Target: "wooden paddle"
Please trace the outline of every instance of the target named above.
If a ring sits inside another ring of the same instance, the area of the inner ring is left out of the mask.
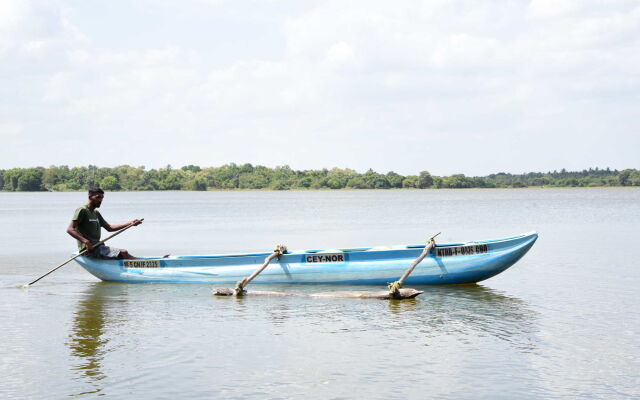
[[[441,231],[427,240],[427,242],[422,252],[417,259],[413,261],[413,262],[398,281],[390,283],[388,285],[391,298],[402,298],[400,291],[404,282],[413,271],[418,264],[422,261],[435,245],[434,238],[441,234]]]
[[[88,252],[86,249],[75,256],[69,259],[63,263],[31,282],[27,284],[20,286],[23,288],[27,288],[31,285],[37,282],[48,275],[75,259]],[[107,241],[116,236],[135,225],[133,223],[111,235],[103,240],[98,242],[93,246],[95,247],[99,246],[103,244]],[[140,221],[144,221],[143,217]]]

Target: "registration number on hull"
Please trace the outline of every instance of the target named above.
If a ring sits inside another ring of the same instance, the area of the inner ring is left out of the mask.
[[[436,257],[466,256],[473,255],[484,254],[488,252],[488,245],[484,244],[479,244],[475,245],[469,245],[449,247],[442,247],[436,248]]]
[[[341,263],[345,262],[344,254],[315,254],[313,255],[305,255],[305,263]]]
[[[127,268],[159,268],[160,266],[160,261],[158,260],[125,260],[124,263],[124,267]]]

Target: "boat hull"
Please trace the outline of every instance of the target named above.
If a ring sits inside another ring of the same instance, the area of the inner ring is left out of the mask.
[[[314,250],[287,253],[274,260],[251,284],[334,284],[357,285],[381,285],[397,280],[425,247],[407,245],[381,249],[360,249]],[[125,260],[100,260],[81,256],[75,260],[89,272],[103,281],[139,283],[200,283],[233,284],[255,271],[263,262],[268,253],[253,253],[249,254],[201,256],[177,256],[166,258],[144,258],[133,262]],[[538,238],[537,233],[533,232],[503,239],[447,244],[438,244],[436,249],[426,256],[406,280],[405,285],[432,285],[472,283],[485,280],[504,271],[524,256]]]

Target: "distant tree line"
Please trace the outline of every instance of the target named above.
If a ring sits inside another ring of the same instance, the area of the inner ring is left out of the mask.
[[[215,189],[264,189],[279,190],[302,189],[380,189],[403,188],[432,189],[445,188],[494,188],[640,186],[640,171],[635,169],[615,170],[597,168],[574,172],[563,170],[543,173],[537,172],[522,174],[499,173],[481,177],[469,177],[462,174],[447,176],[435,176],[426,171],[413,175],[404,176],[394,172],[384,174],[369,170],[361,174],[351,169],[294,170],[285,165],[272,168],[251,164],[237,165],[232,163],[217,167],[202,168],[198,166],[190,165],[175,169],[170,166],[148,170],[144,167],[119,166],[112,168],[102,168],[95,166],[80,167],[56,166],[0,170],[0,189],[6,191],[71,191],[84,190],[92,186],[98,186],[108,191],[202,190]]]

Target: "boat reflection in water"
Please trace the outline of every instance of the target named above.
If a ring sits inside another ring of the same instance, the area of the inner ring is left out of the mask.
[[[249,320],[263,313],[273,325],[284,328],[312,325],[321,333],[367,332],[371,337],[392,335],[410,337],[411,342],[426,345],[438,345],[444,337],[448,341],[455,340],[466,343],[486,337],[492,337],[522,352],[532,352],[536,350],[539,314],[530,307],[524,300],[478,284],[427,286],[411,286],[425,292],[417,298],[402,300],[389,300],[293,297],[271,298],[241,298],[237,304]],[[269,285],[268,290],[296,293],[330,292],[328,285],[302,286]],[[365,287],[355,286],[345,288],[349,290],[385,290],[378,286]]]
[[[74,318],[71,333],[67,344],[73,356],[78,358],[79,363],[74,366],[78,374],[78,380],[89,384],[90,388],[82,393],[78,393],[72,396],[76,396],[99,393],[104,389],[100,382],[107,377],[102,369],[104,357],[108,353],[109,337],[106,332],[108,324],[112,324],[115,321],[107,321],[110,315],[117,315],[116,311],[111,314],[110,309],[120,308],[123,300],[124,285],[119,285],[100,283],[93,283],[81,296]]]
[[[539,315],[524,300],[506,294],[500,291],[476,284],[460,285],[418,288],[426,291],[422,296],[421,300],[428,304],[428,312],[419,314],[416,318],[419,323],[421,333],[428,337],[439,337],[443,335],[455,336],[460,340],[483,337],[488,335],[504,341],[524,352],[535,351]]]
[[[376,325],[370,329],[384,330],[391,329],[407,332],[420,339],[411,340],[427,346],[440,344],[443,339],[467,343],[483,337],[492,337],[505,342],[510,346],[524,352],[531,352],[535,350],[537,340],[535,336],[538,330],[538,313],[530,308],[526,302],[518,298],[478,284],[430,286],[412,286],[416,289],[425,291],[418,298],[409,300],[396,300],[388,301],[388,313],[381,313],[376,316]]]
[[[142,285],[99,282],[91,284],[81,297],[76,310],[68,344],[72,356],[78,360],[74,367],[79,385],[74,396],[84,394],[103,395],[107,391],[125,390],[123,384],[136,384],[140,387],[152,387],[153,382],[181,374],[187,380],[189,368],[215,368],[207,360],[212,351],[220,361],[237,353],[239,340],[253,342],[260,350],[274,344],[274,337],[284,335],[289,345],[305,348],[309,342],[331,343],[357,343],[356,350],[372,346],[376,352],[392,356],[398,343],[405,343],[404,353],[437,360],[448,355],[447,350],[459,343],[461,348],[481,348],[489,352],[501,352],[505,346],[514,348],[525,357],[521,362],[526,365],[526,356],[537,349],[538,314],[524,300],[481,285],[427,286],[412,286],[426,292],[416,299],[394,300],[294,297],[276,297],[218,298],[210,295],[211,285]],[[267,285],[266,289],[305,293],[332,291],[331,285]],[[382,290],[380,286],[343,288],[340,290]]]

